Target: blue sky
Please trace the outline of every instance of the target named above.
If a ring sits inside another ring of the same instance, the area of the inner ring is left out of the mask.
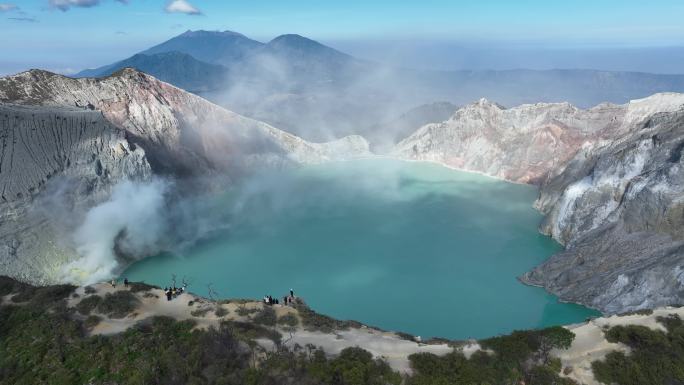
[[[473,46],[566,49],[684,46],[684,0],[633,1],[629,0],[557,1],[517,0],[462,1],[432,0],[410,1],[392,0],[340,1],[322,0],[147,0],[0,0],[0,19],[3,53],[0,63],[0,74],[32,67],[39,67],[66,72],[108,63],[128,56],[189,29],[233,30],[262,41],[284,33],[298,33],[333,45],[337,43],[354,52],[354,42],[411,41],[445,42]]]

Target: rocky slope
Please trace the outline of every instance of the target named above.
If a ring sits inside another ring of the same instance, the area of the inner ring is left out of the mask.
[[[106,78],[96,79],[73,79],[38,70],[0,79],[0,124],[2,147],[0,154],[0,222],[0,272],[28,281],[42,283],[59,281],[58,267],[76,259],[78,254],[63,240],[70,225],[64,218],[75,221],[90,207],[107,199],[112,187],[123,180],[148,180],[153,174],[177,178],[211,176],[227,179],[236,178],[263,167],[277,167],[346,158],[368,153],[368,143],[361,137],[348,137],[329,143],[310,143],[266,124],[239,115],[138,71],[126,69]],[[70,215],[54,215],[57,209],[67,211]],[[56,196],[60,198],[59,206],[48,200]]]
[[[610,313],[680,303],[684,296],[684,176],[682,153],[684,146],[684,111],[658,114],[638,124],[633,132],[615,142],[597,145],[589,150],[581,151],[565,170],[542,187],[538,205],[547,215],[541,230],[567,245],[565,252],[554,256],[542,265],[523,277],[524,282],[542,286],[566,300],[583,303]]]
[[[394,153],[399,157],[440,162],[453,167],[479,172],[517,182],[540,184],[541,193],[536,205],[546,216],[540,230],[567,246],[565,250],[522,278],[524,282],[545,287],[564,300],[578,302],[610,313],[682,302],[684,291],[682,274],[684,263],[684,190],[681,154],[684,143],[684,94],[659,94],[621,105],[604,104],[584,111],[567,104],[535,104],[506,109],[485,100],[464,107],[443,123],[426,125],[397,145]]]
[[[0,190],[0,271],[22,279],[37,282],[50,282],[55,280],[48,278],[48,272],[55,271],[54,267],[70,259],[70,254],[59,243],[59,230],[67,224],[54,222],[57,215],[43,215],[48,211],[66,210],[76,212],[86,208],[107,196],[112,186],[123,180],[147,179],[152,173],[143,150],[128,141],[124,131],[117,128],[105,119],[100,112],[74,108],[31,107],[3,104],[0,107]],[[63,205],[57,206],[50,204],[49,200],[35,199],[45,190],[58,195]]]
[[[126,132],[130,140],[144,148],[154,171],[177,174],[196,174],[211,170],[233,172],[254,166],[323,161],[330,159],[331,144],[313,144],[261,122],[247,118],[222,108],[194,95],[133,69],[124,69],[109,77],[98,79],[73,79],[38,70],[33,70],[0,80],[0,102],[33,105],[61,107],[84,106],[102,111],[105,118]],[[332,147],[336,148],[348,146],[346,153],[350,155],[365,151],[365,141],[358,137],[343,138]]]

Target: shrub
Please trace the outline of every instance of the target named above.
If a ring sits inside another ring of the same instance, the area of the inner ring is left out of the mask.
[[[399,338],[410,341],[414,342],[416,341],[416,337],[415,336],[408,333],[402,332],[395,332],[395,333]]]
[[[236,311],[239,316],[243,316],[244,317],[257,312],[260,310],[256,308],[248,308],[244,306],[239,306]]]
[[[21,292],[10,299],[14,302],[17,303],[30,301],[32,306],[42,307],[55,305],[62,302],[62,300],[67,299],[77,287],[70,285],[57,285],[42,287],[35,287],[26,285]]]
[[[146,292],[151,290],[154,289],[160,289],[158,286],[150,285],[143,282],[129,282],[129,290],[134,293],[142,292]]]
[[[102,318],[96,315],[90,315],[85,319],[84,324],[84,326],[89,329],[91,329],[98,325],[101,322]]]
[[[666,326],[667,332],[652,329],[639,325],[615,326],[604,332],[607,339],[611,342],[620,342],[630,347],[630,352],[627,356],[621,352],[611,352],[602,360],[593,362],[592,367],[596,379],[604,383],[615,383],[623,385],[652,384],[671,384],[684,383],[684,326],[678,316],[672,315],[667,317],[658,317],[658,321]]]
[[[191,310],[191,315],[195,317],[204,317],[211,309],[210,307],[206,306],[192,311]]]
[[[13,293],[17,293],[22,292],[32,286],[18,281],[12,278],[5,276],[0,276],[0,296],[4,296]]]
[[[218,317],[223,317],[229,314],[229,310],[219,305],[216,309],[215,311],[215,315]]]
[[[264,308],[253,316],[252,321],[256,323],[268,326],[272,326],[276,325],[276,314],[273,308],[269,306],[265,306]]]
[[[640,310],[636,310],[622,313],[618,314],[618,316],[622,316],[639,315],[645,315],[645,316],[653,314],[653,310],[651,309],[638,309]]]
[[[662,317],[660,316],[656,318],[657,322],[661,323],[669,332],[674,331],[682,327],[682,321],[678,314],[671,314],[666,317]]]
[[[97,308],[99,312],[107,315],[112,318],[123,318],[135,310],[139,302],[135,295],[128,291],[117,291],[113,293],[107,293],[104,298],[99,304]]]
[[[354,321],[340,321],[323,314],[316,313],[307,306],[303,304],[299,304],[295,306],[298,311],[302,321],[302,323],[306,330],[315,331],[320,331],[325,333],[329,333],[335,330],[347,330],[351,327],[357,328],[362,326],[361,323]]]
[[[299,321],[297,317],[293,314],[292,313],[288,313],[278,318],[277,322],[278,324],[292,327],[296,327],[299,323]]]
[[[101,303],[102,299],[100,296],[95,295],[91,295],[82,299],[79,303],[75,306],[78,312],[84,315],[88,315]]]
[[[325,383],[333,383],[353,385],[378,384],[401,384],[403,378],[397,373],[392,371],[388,364],[381,360],[377,360],[373,358],[372,354],[365,350],[357,347],[352,347],[343,349],[336,358],[328,362],[318,374],[318,377]]]
[[[280,343],[282,336],[277,332],[271,329],[266,328],[260,325],[249,322],[229,321],[222,321],[221,327],[229,330],[240,339],[250,341],[260,338],[268,338],[276,343]]]
[[[94,294],[98,291],[97,290],[90,286],[85,286],[84,290],[85,294]]]

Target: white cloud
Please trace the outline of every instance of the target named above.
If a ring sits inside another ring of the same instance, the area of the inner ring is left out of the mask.
[[[92,7],[100,4],[100,0],[49,0],[49,3],[52,8],[56,8],[62,11],[66,11],[73,7]]]
[[[169,2],[165,8],[165,11],[169,13],[182,13],[190,15],[200,15],[201,11],[185,0],[173,0]]]
[[[0,12],[6,12],[14,10],[17,10],[18,8],[15,4],[7,3],[0,3]]]

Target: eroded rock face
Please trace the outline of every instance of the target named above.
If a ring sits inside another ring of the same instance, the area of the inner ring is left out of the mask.
[[[684,146],[684,94],[658,94],[623,105],[604,104],[583,111],[565,103],[527,105],[506,109],[485,100],[466,106],[444,123],[426,125],[396,146],[395,154],[403,158],[435,161],[459,168],[474,171],[517,182],[540,184],[540,195],[535,206],[546,215],[539,229],[566,246],[566,250],[520,278],[527,283],[544,287],[564,300],[577,302],[611,313],[682,302],[684,295],[684,173],[682,167],[682,150]]]
[[[224,173],[237,173],[253,167],[324,161],[334,157],[328,150],[330,146],[316,145],[268,125],[224,109],[199,97],[132,69],[124,69],[109,77],[98,79],[73,79],[38,70],[33,70],[0,80],[0,102],[61,107],[83,106],[101,110],[107,120],[127,132],[131,141],[143,147],[155,172],[176,175],[195,175],[213,171]]]
[[[73,79],[43,71],[35,70],[0,79],[0,130],[2,145],[0,162],[0,273],[35,283],[55,283],[61,281],[60,268],[79,257],[68,239],[77,223],[65,223],[82,219],[85,211],[108,198],[114,185],[125,180],[145,180],[156,174],[189,181],[183,187],[191,188],[196,180],[224,183],[258,168],[277,167],[347,158],[368,154],[368,144],[362,137],[349,137],[328,143],[310,143],[266,124],[226,110],[198,97],[135,70],[125,69],[109,77],[100,79]]]
[[[124,132],[105,120],[100,112],[73,108],[30,107],[0,104],[0,190],[0,272],[28,281],[43,283],[56,282],[51,275],[60,263],[73,259],[74,253],[65,242],[60,242],[60,230],[70,226],[63,221],[76,217],[78,212],[106,198],[113,186],[123,180],[143,180],[149,178],[152,172],[143,150],[129,143]],[[37,201],[39,194],[47,190],[49,194]],[[59,195],[59,204],[50,200],[55,195]],[[66,215],[57,215],[56,211],[64,211]]]
[[[610,313],[677,303],[684,298],[684,165],[681,160],[684,146],[684,111],[653,115],[638,124],[625,136],[611,143],[601,143],[578,154],[563,172],[542,186],[538,206],[547,215],[540,229],[565,244],[566,249],[523,277],[524,282],[542,286],[566,300],[583,303]]]
[[[684,97],[680,94],[664,94],[623,105],[602,104],[587,110],[579,109],[567,103],[544,103],[525,105],[507,109],[484,99],[460,109],[446,122],[426,125],[397,145],[393,153],[401,158],[434,161],[461,169],[482,172],[489,175],[516,182],[542,184],[551,176],[561,171],[583,146],[603,140],[610,140],[625,134],[637,121],[657,112],[671,111],[684,104]]]

